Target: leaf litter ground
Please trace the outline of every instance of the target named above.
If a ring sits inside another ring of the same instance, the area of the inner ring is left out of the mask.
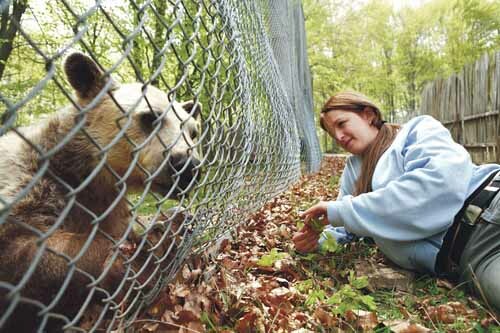
[[[230,239],[225,239],[217,244],[215,251],[208,251],[185,265],[174,282],[170,283],[144,317],[133,324],[141,332],[408,332],[500,332],[499,322],[481,301],[467,294],[462,288],[447,281],[426,276],[418,276],[393,266],[373,244],[362,240],[341,246],[330,240],[319,252],[305,255],[295,251],[291,240],[293,233],[300,229],[302,223],[297,214],[319,200],[334,200],[338,192],[338,181],[345,162],[344,157],[325,157],[320,172],[302,177],[299,183],[269,202],[236,230]]]

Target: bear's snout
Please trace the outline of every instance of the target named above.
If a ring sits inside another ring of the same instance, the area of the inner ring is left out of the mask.
[[[172,170],[172,179],[175,184],[177,178],[179,178],[177,184],[177,188],[178,192],[189,192],[199,179],[200,177],[200,171],[198,168],[200,165],[200,161],[193,156],[185,155],[175,155],[171,157],[170,163]]]
[[[155,192],[164,196],[168,195],[171,198],[179,198],[179,196],[186,194],[194,188],[200,178],[201,170],[199,169],[201,162],[195,157],[191,155],[172,155],[169,159],[159,174],[158,174],[153,178],[152,189]]]

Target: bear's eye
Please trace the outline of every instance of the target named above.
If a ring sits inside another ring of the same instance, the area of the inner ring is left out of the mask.
[[[158,119],[156,115],[152,112],[146,112],[140,115],[140,122],[141,126],[145,131],[149,133],[150,132],[154,129],[156,125],[155,121]]]

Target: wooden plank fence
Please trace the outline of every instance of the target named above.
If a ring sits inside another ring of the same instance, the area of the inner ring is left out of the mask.
[[[425,86],[422,94],[420,110],[415,114],[407,115],[406,120],[421,113],[431,115],[442,122],[451,132],[455,140],[461,144],[469,151],[474,162],[479,163],[500,162],[500,122],[499,118],[500,102],[500,51],[492,55],[485,54],[477,62],[465,66],[460,73],[452,75],[446,79],[438,79]]]

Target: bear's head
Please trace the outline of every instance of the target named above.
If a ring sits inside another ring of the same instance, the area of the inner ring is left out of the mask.
[[[105,158],[109,166],[121,177],[125,178],[128,187],[132,189],[141,189],[147,187],[160,194],[173,197],[191,190],[200,173],[197,143],[201,105],[192,101],[178,102],[170,99],[166,93],[153,86],[137,83],[119,84],[103,73],[92,59],[82,53],[73,53],[67,57],[64,66],[65,73],[76,94],[79,113],[86,115],[85,130],[100,147],[99,160]]]

